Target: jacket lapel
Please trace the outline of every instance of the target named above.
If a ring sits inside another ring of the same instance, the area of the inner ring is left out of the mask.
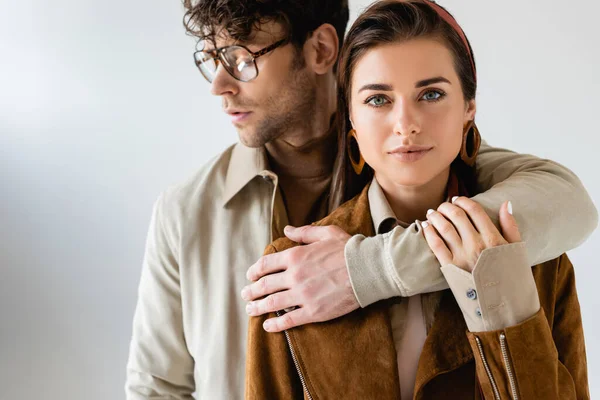
[[[415,385],[415,398],[419,398],[419,392],[424,388],[426,384],[438,375],[457,369],[473,360],[473,354],[466,335],[467,327],[460,309],[450,290],[444,290],[441,301],[432,326],[425,342],[419,362]]]

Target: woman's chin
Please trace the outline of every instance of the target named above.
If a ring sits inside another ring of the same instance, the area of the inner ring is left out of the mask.
[[[384,179],[388,180],[397,186],[410,187],[421,187],[425,185],[430,182],[434,178],[428,175],[424,174],[423,175],[423,171],[409,171],[403,170],[388,174],[384,174],[387,176]]]

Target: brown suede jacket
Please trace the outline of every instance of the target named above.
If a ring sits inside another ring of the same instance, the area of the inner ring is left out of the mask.
[[[586,357],[582,324],[573,268],[566,254],[558,258],[533,267],[533,274],[538,290],[541,307],[537,314],[520,324],[497,331],[475,333],[468,331],[461,311],[450,290],[444,291],[420,357],[415,384],[414,399],[589,399]],[[378,400],[401,399],[396,354],[389,317],[390,301],[381,301],[331,321],[303,326],[280,333],[266,333],[262,327],[263,322],[276,314],[250,318],[246,370],[246,400],[283,399],[374,399]],[[360,195],[343,205],[316,225],[337,225],[350,234],[374,235],[366,187]],[[282,237],[267,248],[265,254],[282,251],[298,244]]]

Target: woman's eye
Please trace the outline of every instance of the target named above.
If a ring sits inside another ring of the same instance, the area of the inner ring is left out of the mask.
[[[386,104],[387,99],[386,101],[385,97],[381,96],[374,96],[368,99],[367,99],[366,103],[372,106],[376,107],[380,107]]]
[[[421,98],[427,101],[434,102],[439,100],[445,95],[441,92],[437,91],[427,91]]]

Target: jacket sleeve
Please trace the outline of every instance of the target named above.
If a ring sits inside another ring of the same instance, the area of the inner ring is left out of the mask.
[[[452,264],[445,265],[441,269],[462,312],[469,330],[474,332],[493,331],[518,324],[532,317],[541,308],[536,284],[530,266],[527,262],[526,248],[524,242],[520,242],[484,249],[471,273]]]
[[[589,237],[599,222],[597,211],[588,193],[573,172],[554,162],[529,155],[520,154],[504,149],[491,147],[483,143],[478,156],[476,166],[478,183],[481,193],[473,199],[483,206],[490,218],[498,225],[499,210],[503,202],[511,200],[522,237],[526,245],[530,265],[535,265],[557,257],[561,254],[576,247]],[[406,229],[398,227],[386,234],[369,237],[357,235],[350,239],[345,248],[346,261],[352,286],[361,308],[381,300],[398,296],[405,297],[449,288],[440,270],[440,266],[423,236],[419,224],[415,223]]]
[[[125,391],[127,400],[141,400],[145,399],[162,400],[191,400],[195,387],[193,374],[194,362],[188,351],[183,332],[182,309],[179,274],[179,268],[177,257],[175,228],[166,229],[169,225],[163,216],[165,204],[164,193],[155,203],[148,233],[136,308],[133,323],[133,330],[127,367]]]
[[[303,388],[287,343],[285,333],[268,333],[262,328],[263,324],[267,319],[277,317],[275,312],[256,317],[250,317],[249,321],[246,366],[245,400],[262,400],[266,399],[279,400],[304,400]],[[273,245],[269,245],[266,249],[264,255],[277,252]]]
[[[576,291],[573,267],[565,254],[559,259],[558,274],[554,292],[554,309],[542,308],[532,317],[519,324],[495,331],[466,333],[474,355],[477,375],[486,399],[540,399],[551,400],[590,399],[587,375],[587,365],[581,316]],[[551,268],[549,265],[541,268]]]

